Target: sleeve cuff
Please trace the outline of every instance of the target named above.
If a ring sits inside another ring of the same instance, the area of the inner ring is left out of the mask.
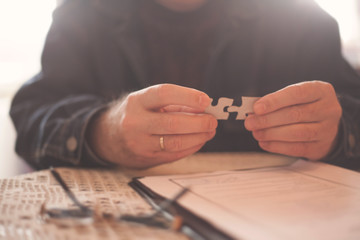
[[[103,107],[98,108],[90,115],[85,124],[84,129],[82,136],[83,140],[82,152],[81,161],[81,165],[86,166],[94,166],[111,167],[118,166],[115,164],[107,161],[97,156],[97,155],[92,149],[89,144],[87,140],[86,133],[90,124],[97,116],[108,108],[108,105],[101,106]]]
[[[343,113],[340,123],[338,137],[338,141],[332,152],[326,157],[322,160],[325,162],[343,167],[352,169],[356,169],[360,167],[360,163],[359,158],[360,155],[359,138],[356,134],[358,132],[357,125],[353,124],[351,120],[345,116],[347,115]]]

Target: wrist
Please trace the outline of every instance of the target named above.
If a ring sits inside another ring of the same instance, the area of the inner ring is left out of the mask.
[[[88,145],[94,154],[101,159],[108,162],[112,162],[109,158],[107,152],[108,150],[105,143],[108,142],[106,134],[108,133],[107,123],[108,113],[109,115],[110,108],[108,108],[95,115],[91,120],[87,129],[85,137],[88,144]]]
[[[341,118],[339,123],[338,130],[337,134],[327,155],[320,160],[323,161],[324,161],[329,163],[333,161],[338,157],[343,150],[343,146],[344,140],[343,142],[344,136],[344,125],[343,118]]]

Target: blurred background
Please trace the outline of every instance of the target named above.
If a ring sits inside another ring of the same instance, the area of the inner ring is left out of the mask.
[[[40,57],[45,37],[51,23],[51,18],[52,12],[58,4],[61,4],[61,0],[2,0],[0,3],[0,178],[8,177],[31,171],[31,170],[14,152],[15,131],[8,115],[9,107],[12,96],[21,85],[25,81],[35,74],[40,70]],[[339,23],[344,55],[347,59],[356,69],[360,70],[360,0],[316,0],[321,7],[335,18]]]

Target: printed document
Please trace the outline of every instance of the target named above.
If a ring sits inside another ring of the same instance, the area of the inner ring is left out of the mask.
[[[180,205],[208,222],[217,229],[236,239],[297,239],[301,240],[306,239],[360,239],[360,173],[341,168],[323,163],[298,160],[288,166],[233,171],[225,171],[208,173],[164,176],[154,176],[141,178],[139,181],[156,193],[166,198],[171,198],[184,187],[189,187],[190,191],[178,201]]]

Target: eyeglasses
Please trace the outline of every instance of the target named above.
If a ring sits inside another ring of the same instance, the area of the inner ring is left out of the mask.
[[[40,215],[44,221],[62,225],[70,226],[92,224],[97,218],[110,219],[106,216],[100,216],[97,211],[86,206],[79,201],[74,194],[66,184],[59,173],[52,167],[49,168],[52,175],[62,188],[71,201],[74,203],[75,208],[70,209],[52,208],[47,208],[45,203],[41,206]],[[169,210],[172,205],[189,191],[189,188],[184,188],[173,197],[174,198],[162,201],[154,212],[150,214],[138,215],[121,215],[121,216],[112,218],[111,220],[118,222],[124,221],[142,224],[148,226],[166,229],[179,230],[181,227],[183,222],[181,217],[173,214],[171,218],[167,217]]]

